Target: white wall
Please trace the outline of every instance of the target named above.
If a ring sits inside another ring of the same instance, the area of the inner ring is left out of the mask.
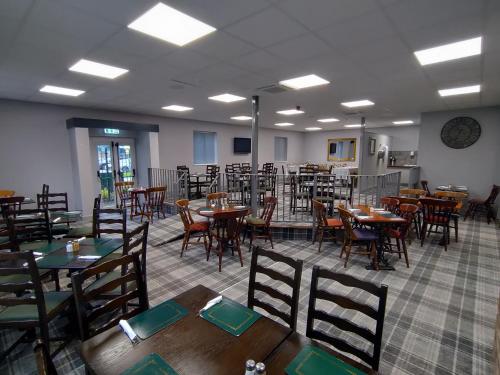
[[[370,128],[370,132],[366,132],[362,138],[363,151],[361,150],[363,156],[360,170],[360,174],[365,175],[370,175],[383,174],[387,173],[388,150],[391,150],[391,137],[384,134],[380,134],[372,133]],[[370,138],[376,139],[375,154],[370,154],[369,147]],[[378,158],[378,151],[383,148],[385,148],[385,154],[383,158]]]
[[[328,131],[308,132],[304,134],[304,150],[303,157],[304,161],[308,161],[314,163],[327,163],[328,139],[339,138],[356,138],[356,161],[352,162],[341,162],[353,167],[357,167],[360,159],[360,140],[361,130],[336,130],[334,131]],[[290,151],[290,143],[288,147]]]
[[[419,144],[419,164],[421,168],[421,179],[428,179],[431,189],[442,184],[465,185],[469,187],[472,197],[487,196],[493,183],[500,184],[500,107],[489,107],[464,110],[423,113],[422,117]],[[481,138],[473,145],[465,149],[452,149],[443,144],[440,137],[441,129],[447,121],[458,116],[468,116],[474,118],[480,123],[482,130]]]
[[[368,128],[369,132],[374,133],[387,135],[391,137],[391,147],[390,151],[417,151],[418,147],[420,130],[420,126],[414,125],[409,126],[403,125],[405,126],[396,126],[376,128]]]

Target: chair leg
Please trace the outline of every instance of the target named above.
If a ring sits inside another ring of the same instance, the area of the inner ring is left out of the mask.
[[[348,267],[347,266],[347,264],[351,250],[351,245],[350,245],[346,247],[346,255],[344,264],[344,268]]]
[[[272,238],[272,234],[270,228],[266,229],[268,230],[268,236],[271,246],[271,247],[274,251],[273,239]]]
[[[324,231],[322,228],[321,231],[319,233],[319,243],[318,252],[321,252],[321,248],[323,240],[324,235]],[[319,228],[318,229],[319,231]]]
[[[241,254],[240,244],[238,239],[236,239],[235,242],[236,249],[238,253],[240,261],[241,267],[243,267],[242,252]]]
[[[458,216],[456,216],[454,217],[455,235],[455,242],[458,242]]]
[[[409,262],[407,250],[406,242],[404,238],[400,241],[402,241],[402,246],[406,263],[407,267],[408,269],[409,267]]]
[[[427,230],[427,223],[424,221],[422,228],[420,232],[421,247],[422,247],[426,236]]]
[[[250,241],[249,248],[249,252],[252,251],[252,246],[254,238],[254,229],[256,229],[252,226],[250,234]]]
[[[401,251],[402,253],[401,248],[400,239],[398,238],[396,238],[396,247],[397,245],[399,259],[401,259]]]
[[[185,234],[181,250],[181,254],[180,257],[184,256],[183,255],[184,250],[188,249],[187,248],[190,235],[190,232],[188,231],[186,231]]]
[[[379,269],[377,253],[377,248],[376,241],[371,241],[371,255],[373,260],[373,264],[376,271],[380,270]]]
[[[443,226],[443,230],[444,248],[446,252],[447,250],[447,246],[449,242],[449,231],[447,225]]]
[[[218,248],[219,264],[218,266],[219,272],[221,272],[222,258],[223,251],[223,247],[221,242],[219,242],[218,245],[217,250]]]

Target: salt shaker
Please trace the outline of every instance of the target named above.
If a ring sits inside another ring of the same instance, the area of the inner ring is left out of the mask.
[[[255,371],[256,365],[255,361],[251,359],[250,359],[246,361],[245,370],[245,375],[255,375]]]
[[[66,245],[66,251],[69,252],[73,252],[73,245],[72,241],[68,241]]]
[[[255,375],[266,375],[266,368],[264,363],[259,362],[259,363],[256,364],[255,369]]]

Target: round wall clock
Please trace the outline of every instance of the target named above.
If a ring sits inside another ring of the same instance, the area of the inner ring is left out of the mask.
[[[446,122],[441,131],[441,139],[446,146],[456,149],[461,149],[469,147],[477,141],[481,134],[481,126],[476,120],[470,117],[457,117]]]

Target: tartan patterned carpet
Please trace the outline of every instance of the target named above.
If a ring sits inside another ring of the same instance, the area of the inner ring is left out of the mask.
[[[478,219],[460,223],[459,243],[452,241],[447,253],[439,244],[439,235],[431,235],[422,248],[416,241],[409,246],[410,268],[395,256],[390,256],[397,271],[365,271],[366,257],[353,255],[346,270],[339,257],[340,246],[329,242],[323,244],[322,252],[318,254],[317,245],[302,241],[275,241],[275,251],[304,261],[300,298],[300,309],[298,317],[298,331],[304,335],[312,267],[316,265],[352,275],[367,281],[386,284],[389,288],[384,327],[380,374],[492,374],[492,350],[497,303],[500,285],[500,232],[496,227]],[[244,268],[239,266],[238,256],[224,255],[222,273],[217,272],[217,259],[214,255],[207,263],[202,246],[190,246],[183,258],[179,258],[181,242],[177,241],[159,246],[155,246],[182,233],[182,226],[177,217],[173,216],[163,220],[155,220],[150,231],[147,263],[150,304],[153,306],[200,283],[244,304],[247,297],[250,256],[247,245],[243,245]],[[0,374],[36,374],[36,368],[31,345],[22,344],[0,366]],[[84,368],[77,352],[78,340],[74,341],[55,357],[55,363],[60,374],[84,374]],[[18,336],[18,332],[2,330],[0,334],[0,345],[3,350]],[[365,325],[361,316],[346,311],[341,315]],[[63,322],[50,325],[53,336]],[[333,305],[323,305],[325,309],[334,309]],[[354,298],[358,295],[351,291],[350,296]],[[269,249],[269,244],[262,244]]]

